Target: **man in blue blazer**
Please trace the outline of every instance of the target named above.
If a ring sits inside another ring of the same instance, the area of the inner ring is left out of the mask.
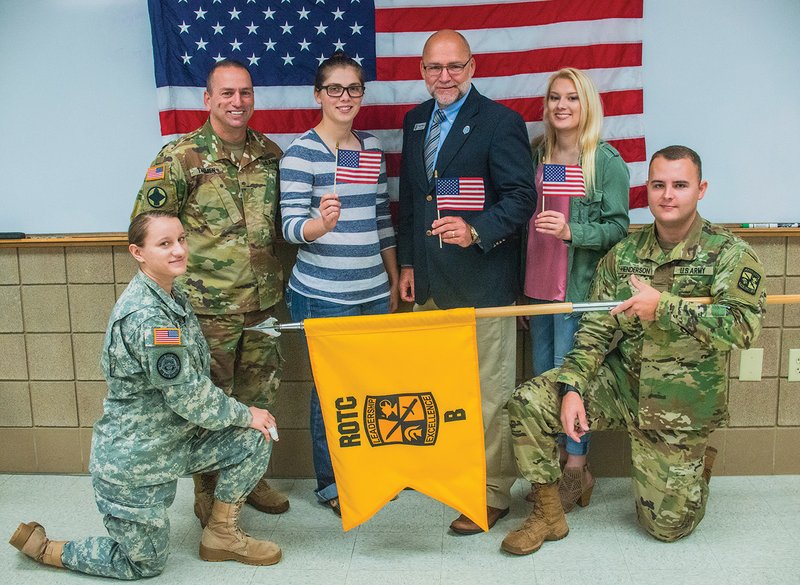
[[[407,113],[404,122],[402,165],[400,175],[398,253],[401,269],[400,286],[402,299],[415,302],[415,310],[447,309],[461,307],[483,307],[513,304],[518,296],[519,242],[517,233],[535,211],[536,199],[531,153],[524,121],[519,114],[481,95],[471,83],[476,66],[467,40],[457,31],[443,30],[433,34],[424,46],[420,70],[431,98]],[[513,318],[478,320],[478,350],[486,450],[488,522],[490,528],[509,511],[510,488],[518,475],[510,442],[505,406],[515,386],[516,362],[516,324]],[[472,520],[462,515],[450,525],[453,532],[470,535],[482,531]]]

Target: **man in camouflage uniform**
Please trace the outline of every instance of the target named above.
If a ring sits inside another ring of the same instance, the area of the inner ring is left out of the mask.
[[[220,470],[212,510],[201,538],[200,557],[211,561],[234,560],[255,565],[269,565],[279,562],[282,553],[275,543],[253,539],[238,529],[238,514],[243,500],[262,476],[268,464],[272,445],[266,433],[276,422],[268,411],[247,406],[227,396],[209,380],[209,351],[186,295],[174,287],[171,295],[141,271],[133,279],[114,307],[106,333],[101,364],[108,386],[103,415],[94,426],[90,465],[97,506],[103,516],[109,537],[90,537],[67,541],[49,541],[42,526],[35,522],[21,523],[9,542],[27,555],[44,564],[90,574],[128,580],[158,575],[163,571],[169,552],[169,521],[167,510],[174,500],[178,478],[188,472]]]
[[[271,408],[280,382],[282,362],[277,339],[244,329],[271,316],[283,293],[283,278],[281,266],[274,252],[275,224],[278,196],[278,162],[282,152],[275,143],[247,126],[254,109],[254,93],[250,75],[242,63],[225,60],[215,65],[209,73],[204,101],[210,117],[202,127],[166,145],[149,168],[135,204],[132,217],[144,211],[158,209],[178,214],[185,227],[190,251],[188,270],[181,283],[188,294],[211,350],[211,377],[215,384],[246,405]],[[261,511],[273,514],[284,513],[289,507],[289,500],[262,479],[246,501]],[[214,475],[199,475],[195,478],[195,513],[204,525],[210,509]]]
[[[518,387],[508,405],[516,459],[522,475],[536,485],[534,510],[521,528],[508,534],[501,548],[516,555],[534,552],[546,541],[565,537],[569,531],[556,489],[560,474],[556,437],[561,429],[576,440],[589,430],[626,429],[631,437],[635,504],[639,522],[654,538],[670,542],[690,534],[704,517],[710,474],[710,457],[705,457],[710,431],[727,421],[726,366],[729,349],[750,347],[761,330],[766,298],[763,268],[748,244],[730,233],[701,219],[695,207],[706,191],[698,155],[686,147],[672,146],[655,153],[650,162],[647,198],[656,223],[628,236],[611,250],[597,267],[589,299],[594,300],[628,299],[609,313],[587,313],[583,318],[573,346],[563,365]],[[711,297],[711,304],[692,302],[686,297]],[[616,333],[622,334],[615,349],[606,354]]]

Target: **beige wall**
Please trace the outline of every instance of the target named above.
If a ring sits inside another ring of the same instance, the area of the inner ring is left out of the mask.
[[[87,471],[92,424],[101,413],[105,387],[98,363],[106,322],[115,300],[136,269],[124,246],[91,247],[0,248],[0,472],[59,472],[78,473]],[[762,382],[738,381],[738,351],[731,355],[729,392],[731,427],[715,432],[711,440],[720,450],[714,473],[735,475],[800,473],[800,382],[787,382],[788,349],[800,347],[800,305],[770,306],[765,329],[757,345],[765,350]],[[271,464],[274,477],[310,477],[312,472],[308,423],[308,403],[311,377],[306,350],[299,334],[288,332],[281,337],[287,365],[276,411],[282,433]],[[800,293],[800,237],[759,237],[749,239],[767,268],[769,294]],[[600,475],[626,475],[630,451],[625,436],[619,433],[597,433],[593,440],[591,455],[595,472]],[[521,380],[530,371],[529,340],[521,333],[518,346],[518,376]],[[284,244],[278,249],[287,267],[293,260],[293,248]]]

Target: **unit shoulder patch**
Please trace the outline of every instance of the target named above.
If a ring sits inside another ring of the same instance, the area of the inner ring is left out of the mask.
[[[147,192],[146,198],[149,205],[154,209],[158,209],[164,206],[167,201],[167,195],[165,191],[162,187],[156,186],[152,186]]]
[[[156,365],[156,369],[161,377],[167,380],[173,380],[180,374],[182,367],[180,359],[176,353],[169,352],[161,355],[158,359]]]

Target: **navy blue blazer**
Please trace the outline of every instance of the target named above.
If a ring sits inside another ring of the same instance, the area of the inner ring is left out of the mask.
[[[481,244],[463,248],[448,243],[439,248],[439,237],[426,235],[437,216],[436,196],[433,181],[428,181],[424,163],[423,148],[428,125],[435,103],[433,98],[409,111],[404,120],[399,196],[398,257],[401,266],[413,266],[416,302],[423,305],[431,296],[440,308],[503,306],[513,303],[519,295],[520,230],[529,220],[535,210],[536,200],[531,150],[524,121],[518,113],[481,95],[473,86],[443,144],[436,165],[439,178],[483,177],[486,195],[484,209],[480,211],[442,210],[441,216],[460,216],[478,232]]]

